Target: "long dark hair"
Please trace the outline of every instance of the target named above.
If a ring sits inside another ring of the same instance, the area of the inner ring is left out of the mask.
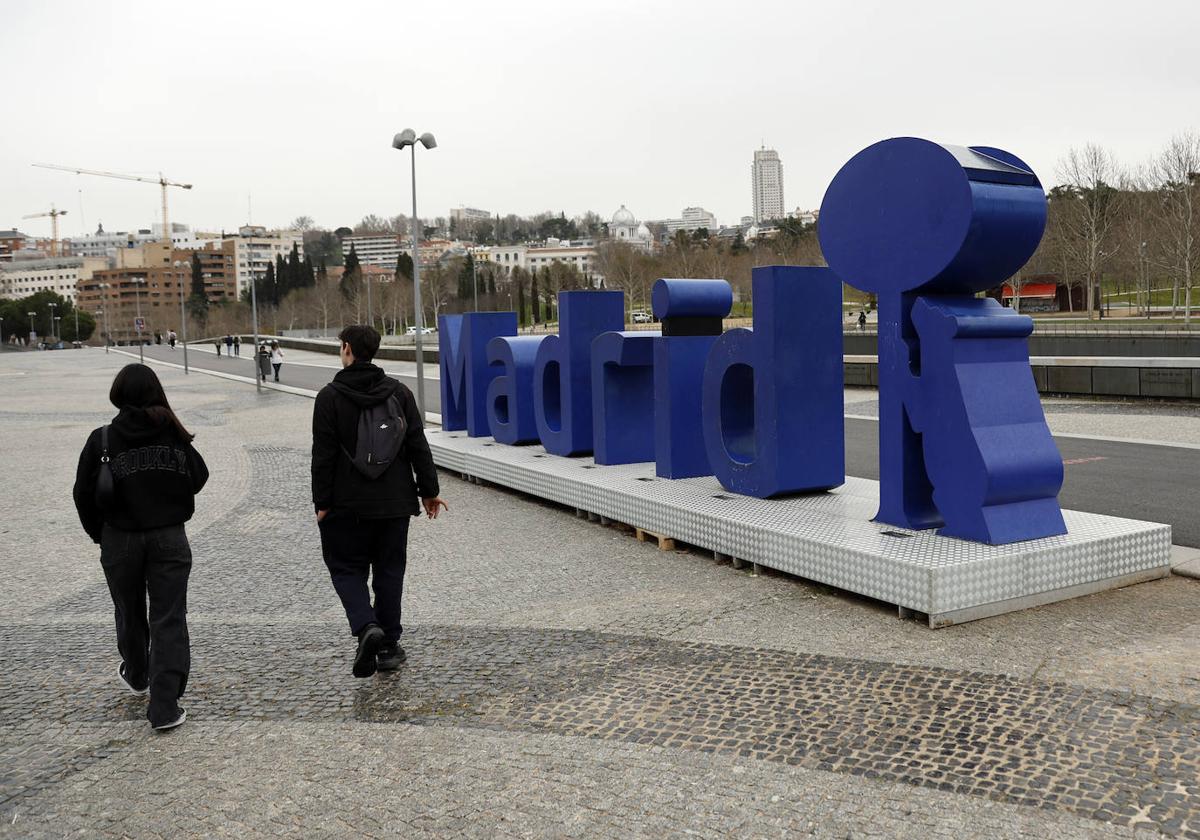
[[[170,421],[183,440],[189,442],[195,438],[182,424],[169,405],[165,392],[155,372],[148,366],[138,363],[131,363],[122,368],[115,377],[109,393],[110,402],[118,409],[135,408],[144,410],[153,418]]]

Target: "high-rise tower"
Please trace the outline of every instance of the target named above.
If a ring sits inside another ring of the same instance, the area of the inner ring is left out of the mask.
[[[775,218],[783,218],[786,214],[784,208],[783,177],[782,164],[776,150],[764,148],[754,151],[752,170],[753,217],[756,224]]]

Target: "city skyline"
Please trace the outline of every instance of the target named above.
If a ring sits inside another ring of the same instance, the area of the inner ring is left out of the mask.
[[[1200,100],[1200,76],[1190,61],[1185,38],[1200,25],[1200,9],[1178,1],[1117,10],[1015,2],[1008,18],[1034,22],[1032,37],[1003,36],[987,9],[873,5],[866,30],[862,10],[764,3],[753,20],[730,20],[716,4],[691,6],[688,16],[617,0],[600,16],[535,2],[498,7],[467,2],[450,10],[365,3],[354,14],[325,15],[317,5],[298,4],[285,20],[266,9],[214,2],[210,16],[239,22],[213,37],[202,29],[174,26],[150,3],[125,3],[118,11],[71,2],[45,6],[20,0],[7,4],[0,34],[0,68],[26,92],[29,105],[10,109],[10,128],[0,138],[0,227],[21,226],[31,235],[48,236],[49,222],[20,218],[56,205],[71,212],[61,220],[61,237],[159,220],[159,196],[155,187],[33,169],[33,161],[154,175],[195,183],[195,190],[172,194],[171,216],[202,230],[250,223],[279,227],[302,214],[329,228],[373,215],[407,212],[410,187],[407,156],[390,148],[391,135],[406,125],[438,136],[438,149],[418,151],[419,211],[430,218],[461,206],[525,215],[546,211],[611,213],[623,203],[643,219],[670,219],[688,205],[709,208],[724,225],[753,213],[745,181],[746,157],[764,142],[789,161],[787,210],[816,208],[831,177],[852,152],[884,137],[911,134],[959,144],[988,143],[1018,150],[1049,185],[1058,159],[1072,146],[1098,142],[1132,165],[1155,153],[1170,136],[1196,126],[1194,117],[1176,104]],[[672,82],[698,56],[707,56],[704,84]],[[971,67],[1000,68],[983,97]],[[420,33],[396,51],[398,32]],[[769,35],[757,23],[772,20]]]

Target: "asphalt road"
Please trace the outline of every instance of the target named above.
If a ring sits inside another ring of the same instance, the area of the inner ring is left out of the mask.
[[[1064,486],[1059,496],[1062,507],[1122,517],[1172,524],[1174,544],[1200,547],[1200,449],[1064,437],[1054,438],[1066,463]],[[849,475],[878,479],[878,425],[875,421],[846,418],[845,425],[846,468]],[[281,383],[315,391],[331,380],[337,368],[288,363],[282,367]],[[198,368],[254,376],[251,359],[218,357],[208,353],[189,353],[189,364]],[[158,346],[146,347],[146,356],[182,364],[182,351]],[[440,413],[439,381],[426,378],[427,411]],[[415,376],[400,373],[394,375],[415,391]]]

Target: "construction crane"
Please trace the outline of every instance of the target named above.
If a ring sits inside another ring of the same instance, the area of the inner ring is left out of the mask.
[[[168,216],[168,200],[167,187],[176,187],[191,190],[193,185],[167,180],[160,171],[158,178],[146,177],[58,165],[33,163],[35,167],[44,168],[83,174],[149,183],[155,183],[160,185],[162,192],[163,241],[170,247],[171,241],[171,231]]]
[[[27,215],[21,218],[28,219],[50,217],[52,225],[51,254],[52,258],[58,256],[59,247],[58,224],[58,217],[69,212],[65,210],[59,212],[52,203],[50,211],[46,212]]]

